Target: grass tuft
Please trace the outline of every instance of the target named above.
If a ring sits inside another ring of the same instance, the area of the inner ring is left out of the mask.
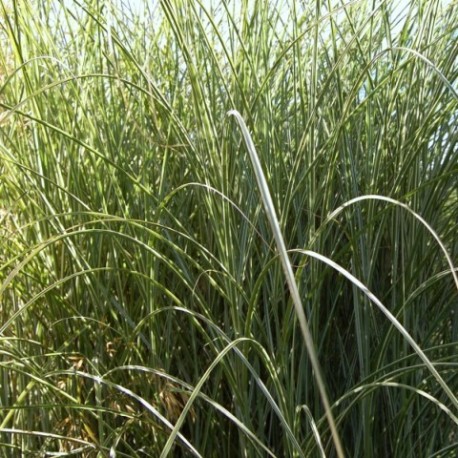
[[[458,314],[457,223],[458,219],[458,44],[457,40],[458,8],[455,1],[421,0],[406,2],[401,11],[395,1],[310,2],[258,1],[109,1],[91,0],[24,2],[0,1],[0,447],[5,458],[31,454],[35,456],[272,456],[455,457],[458,443]]]

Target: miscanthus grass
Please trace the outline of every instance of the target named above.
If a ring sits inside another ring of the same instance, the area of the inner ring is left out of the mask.
[[[263,457],[456,457],[458,448],[458,146],[458,6],[456,1],[416,0],[399,7],[393,1],[222,1],[185,1],[137,2],[81,0],[24,2],[0,0],[0,447],[2,456],[140,457],[144,456]]]

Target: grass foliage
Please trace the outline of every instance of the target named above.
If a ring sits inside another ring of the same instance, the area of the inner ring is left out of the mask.
[[[458,273],[454,263],[458,255],[458,40],[458,8],[457,1],[411,0],[402,11],[390,0],[322,1],[231,1],[167,0],[146,3],[140,11],[119,0],[20,1],[0,0],[0,447],[4,456],[140,457],[144,456],[295,457],[457,457],[458,444]]]

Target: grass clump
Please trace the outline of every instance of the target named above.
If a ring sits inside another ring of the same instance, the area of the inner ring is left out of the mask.
[[[453,457],[458,444],[458,323],[457,312],[458,130],[457,3],[413,0],[401,12],[392,1],[322,2],[237,2],[163,1],[140,6],[117,1],[19,2],[0,1],[0,445],[6,458],[29,453],[46,456],[276,456]]]

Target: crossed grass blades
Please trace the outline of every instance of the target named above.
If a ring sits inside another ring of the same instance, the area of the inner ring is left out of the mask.
[[[458,414],[457,230],[458,213],[457,92],[457,2],[407,1],[403,12],[391,1],[314,2],[262,1],[188,1],[132,2],[89,0],[15,2],[0,0],[0,445],[3,457],[27,456],[135,457],[154,456],[273,456],[456,457]]]

